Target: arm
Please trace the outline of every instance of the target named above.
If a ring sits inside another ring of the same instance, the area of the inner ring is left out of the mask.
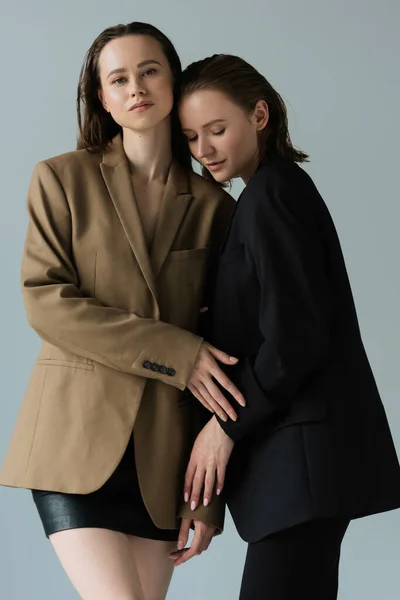
[[[29,323],[42,339],[68,351],[93,360],[120,371],[159,380],[183,390],[192,371],[202,342],[202,338],[184,330],[160,321],[141,317],[123,310],[103,305],[92,297],[84,297],[78,287],[78,277],[73,264],[71,217],[67,200],[60,182],[50,166],[43,162],[37,165],[32,176],[28,197],[29,224],[26,238],[22,269],[23,294]],[[162,374],[144,367],[145,361],[158,363],[173,368],[175,375]]]
[[[219,422],[222,428],[233,440],[237,441],[249,435],[278,411],[287,408],[290,403],[309,375],[316,369],[327,354],[330,334],[329,327],[330,299],[329,286],[323,267],[323,249],[317,229],[310,218],[306,193],[318,193],[310,187],[305,192],[299,183],[280,182],[274,189],[258,188],[254,190],[248,209],[247,237],[245,247],[246,258],[256,273],[260,287],[259,326],[263,340],[256,357],[248,357],[229,370],[229,376],[245,397],[248,405],[244,408],[238,407],[238,420],[234,422]]]

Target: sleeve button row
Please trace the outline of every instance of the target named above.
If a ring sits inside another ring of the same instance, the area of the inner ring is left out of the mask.
[[[176,370],[172,368],[168,368],[162,365],[158,365],[157,363],[152,363],[149,361],[144,361],[142,367],[148,370],[150,370],[149,369],[155,372],[159,372],[161,374],[165,375],[165,374],[172,377],[176,375]]]

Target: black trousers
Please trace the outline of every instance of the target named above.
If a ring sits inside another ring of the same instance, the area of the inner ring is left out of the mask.
[[[301,599],[312,600],[337,600],[339,563],[341,543],[349,523],[349,519],[325,519],[310,522],[276,533],[248,546],[239,600],[297,600]]]

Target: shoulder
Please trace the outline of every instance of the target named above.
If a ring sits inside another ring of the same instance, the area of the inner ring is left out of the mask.
[[[283,160],[265,162],[261,164],[249,182],[246,189],[250,193],[255,193],[260,192],[272,196],[291,191],[296,191],[297,195],[301,194],[305,191],[308,191],[315,186],[311,178],[302,167],[293,161]]]
[[[102,159],[102,153],[92,152],[83,149],[68,152],[45,159],[37,163],[34,170],[34,174],[41,176],[55,176],[61,180],[68,179],[72,177],[81,175],[84,172],[89,172],[94,169],[98,169]]]
[[[201,201],[206,201],[212,204],[220,205],[221,204],[234,207],[235,205],[235,201],[220,185],[215,182],[211,181],[192,171],[189,174],[189,179],[191,191],[195,198]]]
[[[306,213],[314,208],[316,200],[322,200],[313,181],[306,171],[295,162],[282,160],[268,161],[261,164],[248,183],[243,193],[248,199],[247,205],[253,209],[255,213],[262,212],[288,211],[295,214]]]

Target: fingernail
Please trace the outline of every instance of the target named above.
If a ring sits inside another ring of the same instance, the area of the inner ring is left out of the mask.
[[[218,497],[221,493],[221,489],[219,487],[216,492],[216,493]]]
[[[230,413],[230,416],[233,421],[236,421],[237,420],[237,416],[233,413]]]
[[[179,540],[177,545],[177,549],[179,550],[183,549],[183,545],[184,547],[183,541]]]
[[[227,422],[228,419],[227,418],[225,414],[224,415],[220,415],[221,420],[224,420],[222,421]]]
[[[192,501],[191,505],[191,509],[193,512],[196,508],[196,501]]]
[[[239,402],[240,405],[244,407],[245,405],[246,407],[246,401],[244,399],[240,399]]]
[[[187,493],[184,494],[184,499],[185,503],[187,503],[189,499],[189,494]]]
[[[205,498],[203,503],[205,507],[207,507],[209,503],[209,499],[207,498]]]
[[[231,362],[236,362],[239,360],[236,358],[231,356],[229,359]]]

